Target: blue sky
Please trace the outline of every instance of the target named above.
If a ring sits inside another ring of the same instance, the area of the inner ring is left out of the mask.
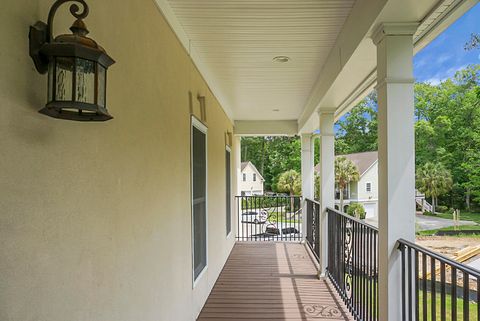
[[[464,45],[470,38],[471,33],[480,33],[480,4],[477,4],[467,12],[422,50],[415,55],[414,60],[414,75],[416,80],[420,82],[430,82],[433,86],[453,76],[457,70],[462,69],[470,64],[480,64],[480,50],[476,49],[469,51],[464,50]]]

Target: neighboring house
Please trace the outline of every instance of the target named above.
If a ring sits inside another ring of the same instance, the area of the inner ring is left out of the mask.
[[[346,211],[350,203],[358,202],[364,206],[366,213],[366,218],[373,218],[377,217],[378,209],[378,151],[373,151],[371,152],[356,153],[345,155],[339,155],[336,157],[343,156],[352,161],[357,167],[360,177],[359,182],[352,182],[344,192],[344,207],[343,211]],[[335,206],[338,210],[340,202],[340,195],[337,188],[335,197],[336,201]],[[319,170],[318,164],[315,171]]]
[[[264,179],[253,163],[249,162],[241,162],[241,173],[239,179],[239,189],[242,196],[260,195],[264,195]]]

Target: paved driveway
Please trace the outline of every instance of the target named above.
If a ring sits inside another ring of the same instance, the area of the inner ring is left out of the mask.
[[[440,218],[431,216],[420,215],[416,215],[416,218],[417,228],[419,231],[428,230],[439,229],[448,227],[453,226],[455,225],[453,220],[449,219]],[[457,223],[460,225],[476,225],[476,223],[472,221],[464,221],[462,220]]]

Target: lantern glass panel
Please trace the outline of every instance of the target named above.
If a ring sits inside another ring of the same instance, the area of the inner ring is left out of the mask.
[[[81,102],[95,104],[95,62],[79,58],[76,58],[76,101]]]
[[[54,83],[53,85],[54,73],[54,62],[50,62],[48,68],[48,90],[47,101],[50,102],[53,100],[53,89]]]
[[[61,57],[56,57],[56,73],[55,71],[56,77],[55,100],[60,101],[72,101],[72,91],[73,83],[72,85],[73,75],[73,58]]]
[[[105,107],[105,97],[106,91],[105,93],[106,81],[106,70],[102,65],[98,64],[97,66],[98,70],[98,93],[97,104],[100,106]]]

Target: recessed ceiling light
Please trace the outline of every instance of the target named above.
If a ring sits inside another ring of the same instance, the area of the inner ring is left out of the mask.
[[[286,63],[290,61],[291,60],[290,57],[286,56],[277,56],[275,57],[274,57],[272,61],[278,63]]]
[[[273,112],[279,112],[279,109],[272,109]]]

